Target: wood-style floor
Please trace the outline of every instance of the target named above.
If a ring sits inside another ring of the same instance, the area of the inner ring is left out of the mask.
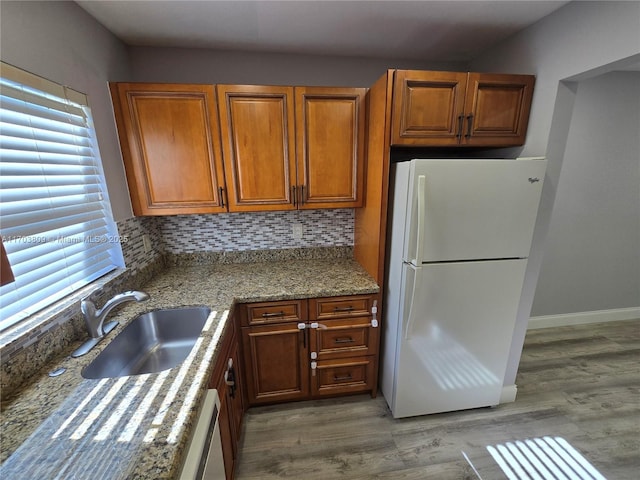
[[[515,402],[496,407],[394,420],[381,394],[375,400],[366,395],[252,408],[246,414],[236,479],[287,479],[312,480],[349,479],[353,480],[390,479],[408,480],[419,479],[456,480],[477,478],[463,457],[461,450],[472,456],[486,451],[485,446],[515,439],[524,439],[550,435],[563,437],[609,480],[640,479],[640,320],[533,330],[528,332],[517,379],[518,395]],[[482,480],[494,480],[481,471]]]

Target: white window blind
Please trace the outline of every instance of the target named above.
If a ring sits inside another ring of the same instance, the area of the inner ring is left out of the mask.
[[[0,332],[105,274],[124,265],[116,226],[112,217],[90,112],[84,95],[2,63],[0,74],[0,232],[16,281],[0,287]]]

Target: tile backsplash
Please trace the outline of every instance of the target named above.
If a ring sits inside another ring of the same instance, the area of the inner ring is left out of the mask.
[[[271,250],[276,249],[353,246],[354,240],[354,209],[330,209],[328,210],[310,210],[279,212],[266,212],[167,216],[157,218],[157,229],[160,234],[163,252],[174,254],[217,251],[222,252],[254,250]],[[301,239],[294,238],[293,231],[294,225],[300,225],[302,232]]]
[[[161,234],[158,228],[158,219],[154,217],[134,217],[121,221],[117,222],[118,231],[121,238],[126,239],[121,245],[126,268],[133,271],[139,271],[155,261],[156,261],[163,251]],[[148,235],[151,242],[152,250],[145,251],[143,236]]]

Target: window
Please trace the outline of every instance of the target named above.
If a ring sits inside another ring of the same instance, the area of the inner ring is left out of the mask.
[[[16,281],[0,287],[0,332],[124,264],[116,226],[112,217],[89,107],[85,95],[2,63],[0,73],[0,233]]]

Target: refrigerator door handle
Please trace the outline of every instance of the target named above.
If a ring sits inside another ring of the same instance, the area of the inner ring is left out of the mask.
[[[404,333],[405,340],[409,340],[410,336],[412,332],[412,327],[416,314],[416,292],[421,291],[422,283],[422,267],[414,268],[415,272],[415,275],[410,302],[410,306]]]
[[[426,200],[426,175],[418,175],[417,196],[417,224],[415,259],[415,266],[421,266],[423,261],[424,224],[425,220]]]

